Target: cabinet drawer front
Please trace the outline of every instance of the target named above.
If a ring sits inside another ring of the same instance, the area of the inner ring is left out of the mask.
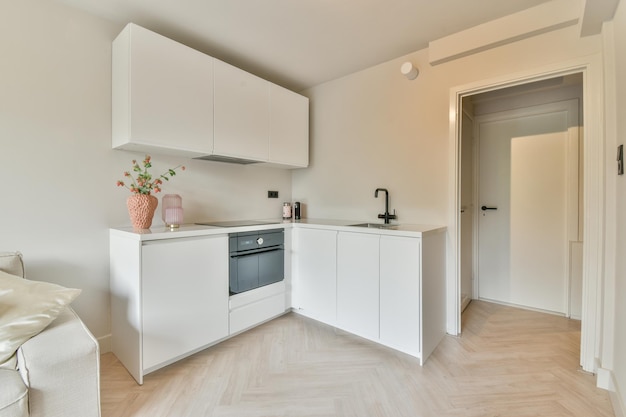
[[[281,293],[231,311],[230,316],[230,335],[234,334],[284,313],[285,311],[285,294]]]

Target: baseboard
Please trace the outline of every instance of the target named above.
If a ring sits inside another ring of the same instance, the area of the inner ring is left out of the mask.
[[[596,383],[597,387],[611,392],[615,391],[614,379],[611,371],[605,368],[597,367],[597,373],[596,371],[597,378]]]
[[[611,401],[614,411],[616,417],[626,417],[626,409],[625,405],[623,401],[624,396],[620,389],[619,385],[614,377],[613,373],[611,371],[611,378],[614,389],[610,393],[610,397]]]
[[[112,336],[113,335],[109,334],[108,335],[102,336],[98,338],[97,339],[99,345],[100,353],[101,354],[107,353],[112,351]]]
[[[466,309],[469,304],[471,300],[466,294],[462,294],[461,307],[461,312],[462,312]]]
[[[531,311],[553,315],[568,318],[566,314],[562,312],[558,312],[536,308],[523,305],[500,301],[482,297],[478,300],[487,302],[501,305]]]
[[[610,392],[609,394],[614,411],[615,415],[615,417],[626,417],[626,410],[623,403],[622,402],[621,397],[618,392]]]
[[[614,412],[616,417],[626,417],[626,409],[623,402],[621,393],[617,382],[612,371],[605,368],[597,367],[597,378],[596,383],[598,388],[604,389],[608,391]]]

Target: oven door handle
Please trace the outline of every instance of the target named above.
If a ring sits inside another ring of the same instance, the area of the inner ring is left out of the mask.
[[[254,255],[262,253],[276,251],[285,249],[281,246],[273,246],[273,247],[254,249],[248,251],[242,252],[231,252],[230,255],[231,258],[236,258]]]

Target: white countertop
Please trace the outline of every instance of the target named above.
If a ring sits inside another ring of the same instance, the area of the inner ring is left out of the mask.
[[[159,226],[143,230],[135,230],[131,227],[119,228],[111,228],[111,233],[128,238],[143,241],[203,236],[262,230],[277,228],[312,228],[394,236],[421,237],[427,233],[435,233],[445,231],[447,227],[439,225],[407,224],[391,224],[392,228],[377,228],[359,227],[353,225],[369,223],[365,221],[359,221],[324,219],[305,219],[290,221],[285,221],[277,219],[258,219],[266,224],[252,226],[230,227],[223,227],[186,224],[174,229],[163,226]]]

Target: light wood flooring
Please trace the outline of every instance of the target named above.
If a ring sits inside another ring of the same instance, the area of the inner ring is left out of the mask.
[[[422,368],[415,359],[295,314],[288,314],[145,377],[143,386],[137,385],[112,353],[102,355],[101,384],[103,417],[194,417],[198,416],[241,417],[383,417],[497,417],[577,417],[614,416],[607,392],[595,387],[595,377],[579,370],[580,323],[560,317],[482,302],[473,301],[463,315],[463,333],[461,337],[447,336]]]

